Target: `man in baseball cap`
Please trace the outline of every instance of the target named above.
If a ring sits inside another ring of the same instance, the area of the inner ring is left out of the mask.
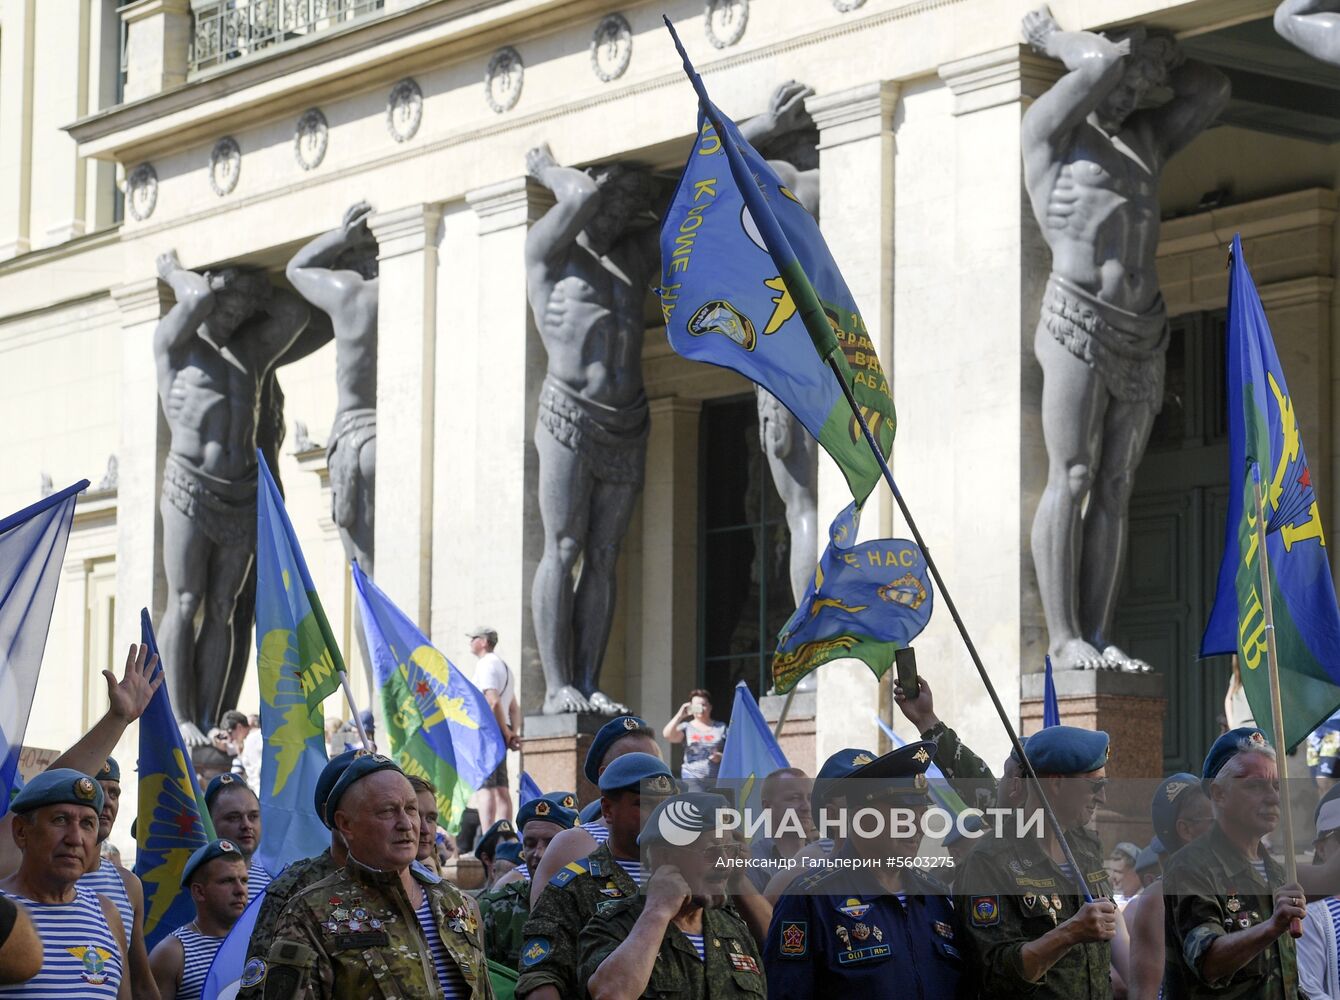
[[[498,632],[489,626],[477,626],[467,636],[472,654],[478,658],[472,680],[475,686],[484,694],[509,750],[521,750],[521,720],[514,676],[510,668],[495,651],[498,643]],[[479,811],[481,827],[488,828],[501,818],[511,820],[513,814],[505,753],[503,759],[493,773],[487,777],[473,801]]]

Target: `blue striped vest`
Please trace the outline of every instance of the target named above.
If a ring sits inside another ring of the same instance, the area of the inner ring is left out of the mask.
[[[204,936],[187,925],[171,932],[182,944],[184,959],[180,980],[176,994],[177,1000],[201,1000],[204,983],[210,966],[225,937]]]
[[[134,918],[134,910],[117,867],[106,858],[101,858],[99,868],[81,878],[77,884],[81,887],[105,896],[112,902],[121,918],[127,937],[132,933]]]
[[[44,962],[38,975],[27,982],[11,986],[0,986],[0,997],[20,997],[26,1000],[116,1000],[123,973],[121,947],[112,934],[96,894],[77,883],[75,901],[63,904],[40,904],[19,895],[4,893],[28,911],[44,944]]]

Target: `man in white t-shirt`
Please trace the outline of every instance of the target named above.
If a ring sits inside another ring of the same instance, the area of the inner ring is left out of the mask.
[[[478,659],[473,680],[488,701],[509,749],[518,751],[521,746],[519,705],[516,695],[516,685],[509,667],[494,651],[498,641],[497,631],[481,625],[468,634],[471,651]],[[507,762],[505,758],[485,782],[477,799],[481,829],[487,829],[500,819],[512,819],[513,813],[507,773]]]

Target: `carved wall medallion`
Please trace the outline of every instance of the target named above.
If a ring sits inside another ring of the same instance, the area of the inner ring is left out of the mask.
[[[708,39],[716,48],[723,48],[733,45],[739,41],[746,29],[749,13],[749,0],[707,0],[705,11],[705,28]]]
[[[211,187],[216,194],[221,197],[231,193],[235,188],[239,179],[241,154],[239,145],[233,137],[228,136],[218,140],[211,152],[209,162],[209,179]]]
[[[604,82],[609,82],[623,75],[630,63],[633,42],[630,24],[622,14],[616,13],[607,16],[601,20],[592,37],[591,50],[592,67],[597,77]]]
[[[409,142],[419,130],[419,123],[423,121],[423,91],[419,89],[419,85],[412,76],[408,76],[391,88],[391,94],[386,100],[386,127],[391,131],[391,138],[398,142]]]
[[[515,106],[521,94],[524,76],[524,64],[518,51],[510,46],[505,46],[494,53],[488,64],[485,81],[485,93],[488,104],[497,113],[504,113]]]
[[[156,206],[158,190],[158,179],[154,167],[149,163],[145,162],[134,168],[128,176],[125,185],[126,209],[134,220],[143,221],[151,216]]]
[[[846,13],[863,6],[866,0],[833,0],[833,5],[835,9],[842,13]]]
[[[323,113],[318,108],[312,108],[303,114],[298,121],[295,131],[294,145],[295,157],[303,170],[310,171],[320,165],[326,154],[328,143],[328,123]]]

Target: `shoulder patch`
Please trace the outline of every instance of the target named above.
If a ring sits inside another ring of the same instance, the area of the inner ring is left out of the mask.
[[[580,862],[574,862],[568,864],[552,877],[548,884],[555,887],[562,887],[566,885],[579,875],[585,874],[587,870],[584,864]]]
[[[980,927],[994,926],[1000,922],[1000,916],[999,897],[995,895],[972,896],[970,907],[970,918],[973,926]]]
[[[266,979],[267,967],[265,961],[259,957],[249,960],[244,967],[240,980],[240,985],[244,988],[250,988],[260,984]]]
[[[808,953],[807,921],[789,921],[785,920],[780,923],[779,932],[779,954],[784,958],[804,958]]]
[[[550,954],[552,947],[549,938],[540,936],[528,939],[523,945],[521,952],[521,964],[527,968],[532,967],[544,960]]]

